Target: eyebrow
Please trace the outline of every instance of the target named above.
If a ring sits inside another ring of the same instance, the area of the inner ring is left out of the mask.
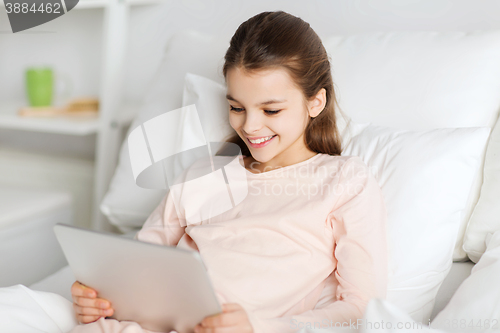
[[[271,104],[280,103],[286,102],[287,101],[283,99],[281,100],[274,99],[266,101],[265,101],[261,103],[257,103],[256,105],[267,105]],[[239,103],[235,98],[228,94],[226,95],[226,99],[237,102]]]

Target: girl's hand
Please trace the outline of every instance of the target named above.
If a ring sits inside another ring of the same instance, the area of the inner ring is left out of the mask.
[[[97,292],[93,289],[82,284],[77,281],[71,286],[71,291],[73,302],[73,307],[75,311],[78,322],[85,324],[93,322],[102,317],[111,316],[114,312],[109,301],[101,298],[97,298]]]
[[[200,324],[196,325],[195,329],[195,333],[253,333],[253,329],[246,312],[239,304],[234,303],[222,304],[222,309],[223,313],[212,316],[205,317]]]

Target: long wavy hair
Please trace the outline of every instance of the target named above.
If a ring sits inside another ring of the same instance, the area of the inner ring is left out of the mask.
[[[313,152],[335,155],[341,155],[341,138],[336,125],[335,112],[337,105],[328,55],[319,37],[308,23],[297,17],[282,11],[268,11],[256,15],[241,24],[232,37],[224,59],[223,74],[226,79],[228,71],[232,68],[240,68],[246,71],[256,71],[271,68],[285,68],[296,84],[302,91],[306,100],[311,100],[323,87],[326,91],[326,105],[319,115],[314,118],[310,117],[304,134],[305,145]],[[245,143],[235,131],[225,141],[239,146],[243,155],[250,156],[250,151]],[[216,155],[224,155],[224,145]]]

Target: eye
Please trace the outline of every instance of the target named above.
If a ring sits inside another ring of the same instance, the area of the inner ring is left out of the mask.
[[[237,108],[230,105],[230,110],[235,112],[238,113],[244,111],[244,108]],[[271,115],[273,115],[278,113],[282,110],[264,110],[265,113]]]
[[[231,105],[230,108],[230,110],[237,112],[241,112],[245,110],[242,108],[236,108]]]
[[[263,110],[268,114],[276,114],[280,112],[282,110]]]

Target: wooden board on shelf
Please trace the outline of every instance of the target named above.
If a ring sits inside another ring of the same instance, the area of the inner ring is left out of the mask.
[[[73,117],[94,118],[98,117],[98,112],[94,110],[70,111],[68,109],[59,107],[24,107],[19,110],[18,115],[22,117]]]

